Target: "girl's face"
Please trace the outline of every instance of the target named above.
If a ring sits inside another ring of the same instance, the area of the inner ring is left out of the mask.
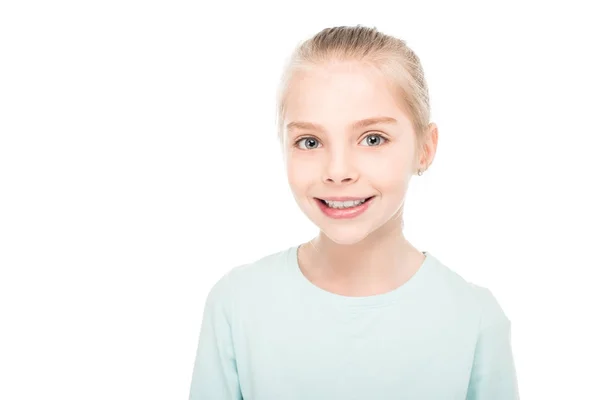
[[[382,227],[401,226],[399,218],[410,179],[418,166],[415,151],[415,134],[408,116],[396,102],[384,77],[374,68],[355,63],[334,63],[296,72],[290,84],[284,123],[284,148],[288,180],[296,202],[311,221],[318,226],[327,237],[339,244],[355,244]],[[335,197],[372,198],[361,206],[344,210],[328,208],[321,200]],[[346,218],[339,218],[342,213]]]

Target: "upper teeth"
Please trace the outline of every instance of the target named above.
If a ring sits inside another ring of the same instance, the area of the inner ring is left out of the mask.
[[[326,204],[330,207],[335,208],[348,208],[357,206],[365,202],[367,200],[365,199],[361,199],[363,200],[347,201],[332,201],[324,200]]]

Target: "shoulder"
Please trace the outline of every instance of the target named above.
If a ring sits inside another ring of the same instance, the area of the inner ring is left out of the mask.
[[[268,254],[247,263],[233,267],[228,273],[230,284],[240,291],[243,287],[247,288],[260,287],[273,280],[276,275],[284,272],[291,260],[293,247],[288,248]]]
[[[464,310],[469,310],[479,321],[479,328],[482,330],[494,325],[501,324],[509,324],[510,322],[503,310],[496,297],[490,289],[481,285],[468,281],[451,268],[434,257],[433,258],[433,267],[436,272],[434,282],[435,290],[441,293],[442,300],[455,304]]]
[[[247,263],[234,266],[228,271],[214,284],[209,293],[209,298],[214,301],[224,301],[235,295],[239,295],[243,292],[254,291],[261,291],[268,287],[278,273],[283,273],[290,260],[294,247],[289,247],[285,249],[271,253],[254,260]]]

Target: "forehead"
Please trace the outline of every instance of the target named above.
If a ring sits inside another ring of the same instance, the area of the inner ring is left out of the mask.
[[[346,125],[358,120],[380,116],[386,116],[394,118],[400,121],[409,120],[393,91],[393,87],[380,71],[374,67],[362,64],[345,62],[339,62],[298,70],[292,75],[286,101],[285,122],[301,120],[308,121],[332,127]]]

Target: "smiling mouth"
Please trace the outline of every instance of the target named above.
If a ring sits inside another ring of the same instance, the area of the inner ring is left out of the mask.
[[[327,201],[322,199],[316,198],[319,201],[324,205],[329,208],[338,209],[348,209],[352,208],[357,207],[369,201],[376,196],[371,196],[361,200],[347,201]]]

